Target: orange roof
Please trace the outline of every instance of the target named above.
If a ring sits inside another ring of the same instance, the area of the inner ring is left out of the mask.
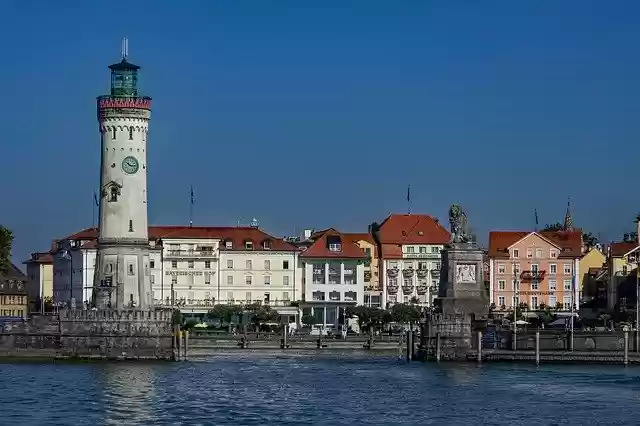
[[[621,257],[638,247],[638,242],[615,242],[610,245],[611,249],[610,253],[612,257]]]
[[[175,226],[150,226],[148,232],[150,240],[155,240],[168,238],[183,239],[220,239],[224,241],[231,241],[234,250],[244,250],[245,246],[245,242],[250,241],[254,243],[254,248],[258,249],[261,244],[265,241],[269,241],[271,246],[270,250],[277,251],[298,251],[296,247],[278,238],[272,236],[257,228],[249,227],[197,227]],[[98,238],[98,228],[89,228],[65,238],[70,240],[94,240]],[[90,241],[81,246],[84,248],[95,248],[95,243]]]
[[[361,241],[365,241],[372,244],[375,244],[373,237],[370,233],[344,233],[345,236],[355,242]]]
[[[559,258],[576,258],[582,255],[582,230],[576,230],[574,231],[547,231],[543,232],[521,231],[491,231],[489,234],[489,248],[488,253],[490,258],[508,258],[510,254],[506,250],[511,246],[530,234],[535,233],[563,250],[559,254]]]
[[[302,258],[329,258],[352,259],[367,259],[368,255],[347,235],[339,232],[332,228],[322,232],[322,234],[299,256]],[[333,242],[341,244],[341,251],[333,251],[329,250],[329,245]]]
[[[445,244],[450,242],[451,236],[449,232],[440,224],[438,220],[428,215],[416,214],[392,214],[384,220],[380,226],[379,235],[380,242],[383,244]]]
[[[21,263],[26,264],[52,264],[54,259],[53,258],[52,254],[49,252],[37,252],[31,254],[31,258]]]

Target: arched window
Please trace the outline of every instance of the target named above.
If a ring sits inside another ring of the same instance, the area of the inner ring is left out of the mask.
[[[118,188],[115,186],[111,186],[110,191],[110,197],[109,202],[117,202],[118,194]]]
[[[134,130],[132,126],[130,127],[129,128],[129,140],[133,140],[133,132]]]
[[[132,220],[129,220],[129,232],[133,232],[133,225]]]
[[[116,129],[114,126],[112,129],[112,139],[116,139]]]

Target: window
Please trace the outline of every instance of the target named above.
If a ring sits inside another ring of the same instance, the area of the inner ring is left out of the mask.
[[[267,240],[263,241],[263,248],[267,250],[271,249],[272,248],[272,244],[270,240]]]
[[[153,269],[155,268],[155,262],[154,260],[150,260],[150,268]]]
[[[538,308],[538,297],[536,296],[532,296],[531,299],[531,308],[535,310],[539,309]]]
[[[526,252],[526,257],[528,258],[532,258],[533,256],[533,250],[531,249],[527,249]]]
[[[316,291],[312,293],[312,300],[317,301],[324,301],[325,299],[325,293],[320,291]]]
[[[536,258],[542,258],[543,256],[543,252],[542,248],[536,248],[535,254]]]
[[[133,127],[129,127],[129,140],[133,140],[133,131],[134,131]]]
[[[627,265],[623,265],[622,268],[622,273],[625,275],[629,274],[628,273],[628,267]]]
[[[285,261],[287,260],[283,261],[283,265],[282,269],[284,270],[288,270],[289,268],[289,261]]]
[[[550,252],[550,257],[554,259],[557,258],[558,254],[558,251],[555,249],[551,249]]]
[[[340,252],[341,250],[341,243],[330,243],[329,246],[329,251],[334,252]]]
[[[500,274],[504,274],[506,270],[506,268],[504,264],[499,264],[498,267],[498,273]]]
[[[227,294],[227,301],[232,302],[234,301],[234,293],[232,291],[228,291]]]
[[[285,292],[281,293],[283,294],[282,298],[284,301],[288,301],[290,300],[289,293],[290,292]]]
[[[194,261],[190,260],[189,262],[188,260],[188,268],[190,269],[194,269]]]
[[[565,291],[571,291],[572,289],[571,280],[564,280],[563,282],[563,286]]]
[[[548,301],[549,301],[548,306],[554,308],[556,307],[557,303],[557,301],[556,296],[552,295],[550,295]]]
[[[557,281],[554,279],[550,279],[549,282],[549,291],[556,291],[557,289]]]
[[[419,247],[419,253],[424,254],[428,253],[427,252],[427,249],[428,248],[420,246],[422,247]],[[370,249],[368,254],[370,255]]]
[[[151,285],[155,284],[155,277],[154,275],[150,275],[150,283]]]
[[[245,241],[245,249],[248,250],[252,250],[253,248],[253,242],[251,241]]]
[[[111,186],[110,191],[110,195],[109,202],[117,202],[117,200],[119,193],[118,188],[115,186]]]
[[[252,268],[252,260],[246,260],[246,268],[247,270],[251,270]]]
[[[107,263],[106,266],[106,273],[113,273],[113,264],[111,263]]]
[[[116,129],[114,126],[112,129],[112,139],[116,139]]]
[[[515,264],[512,265],[512,272],[515,274],[519,274],[520,272],[520,264],[515,263]]]
[[[571,310],[571,297],[569,296],[564,296],[563,299],[563,308],[566,310]]]
[[[266,270],[270,270],[270,260],[265,260],[264,263],[264,269]]]
[[[549,267],[549,271],[551,275],[556,275],[557,273],[557,265],[555,264],[550,264]]]
[[[519,258],[519,249],[514,249],[513,248],[512,253],[513,258]]]
[[[357,299],[357,293],[352,291],[348,291],[344,293],[344,300],[347,301],[356,301]]]
[[[428,270],[428,263],[426,262],[418,262],[418,269],[421,270]]]
[[[505,306],[505,303],[506,301],[504,296],[499,296],[498,299],[498,306],[500,307]]]
[[[284,286],[288,286],[289,284],[289,276],[284,276],[283,279],[283,284]]]
[[[245,299],[247,302],[251,302],[252,300],[252,293],[250,292],[246,292],[245,295]]]
[[[340,301],[340,296],[341,298],[340,292],[336,291],[331,291],[329,294],[329,300],[332,301]]]
[[[572,272],[572,268],[571,264],[564,264],[564,274],[566,275],[570,275]]]
[[[531,273],[533,274],[537,274],[539,269],[538,270],[538,265],[536,264],[531,264]]]
[[[270,293],[266,292],[264,294],[264,302],[266,303],[270,302]]]
[[[134,265],[132,264],[128,264],[128,275],[135,275],[134,270]]]
[[[538,280],[532,280],[531,285],[531,290],[538,290],[539,288],[539,284]]]
[[[415,247],[410,246],[408,247],[407,248],[406,252],[410,254],[413,254],[415,249],[413,248]]]
[[[431,247],[431,253],[439,254],[440,252],[440,248],[438,247]]]
[[[211,267],[211,261],[208,261],[208,260],[204,262],[204,265],[205,269],[210,269]]]
[[[246,276],[245,279],[245,285],[249,285],[248,286],[252,285],[252,276]]]
[[[270,279],[272,277],[268,276],[264,276],[263,279],[264,277],[264,285],[269,285],[271,284]]]
[[[233,260],[229,259],[231,260],[227,260],[227,269],[233,269]]]
[[[233,285],[234,283],[234,281],[233,276],[227,276],[227,284],[229,285]]]
[[[228,240],[229,241],[225,241],[225,248],[227,249],[231,249],[233,248],[233,244],[232,241]]]
[[[171,262],[171,268],[177,268],[178,266],[178,262],[174,260],[172,261]]]
[[[134,232],[133,228],[133,224],[132,220],[129,220],[129,232]]]
[[[505,280],[499,280],[498,282],[498,286],[499,290],[506,290],[506,284]]]
[[[173,285],[177,285],[177,276],[172,276],[171,283]]]
[[[519,291],[520,287],[520,280],[512,280],[512,284],[514,292],[515,291]]]

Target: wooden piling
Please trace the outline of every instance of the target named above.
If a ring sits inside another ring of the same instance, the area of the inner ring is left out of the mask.
[[[179,330],[178,326],[174,326],[173,330],[172,343],[172,352],[174,362],[179,360],[178,343],[178,330]]]
[[[188,349],[189,331],[187,330],[185,331],[184,332],[184,343],[183,360],[188,360]]]
[[[183,345],[182,336],[182,331],[180,330],[178,330],[177,335],[177,340],[178,344],[177,351],[178,356],[176,360],[181,361],[182,357],[182,349]]]
[[[478,364],[481,364],[482,362],[482,331],[478,331],[477,334],[477,360]]]
[[[540,363],[540,332],[538,331],[536,331],[535,342],[535,357],[536,365],[538,366]]]
[[[436,360],[439,362],[441,359],[441,345],[440,332],[436,333]]]
[[[407,362],[411,362],[411,354],[412,336],[412,332],[413,331],[409,330],[406,333],[406,350],[405,357]]]

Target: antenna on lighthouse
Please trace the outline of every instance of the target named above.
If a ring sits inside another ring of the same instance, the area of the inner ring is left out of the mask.
[[[122,60],[126,60],[128,56],[128,38],[124,37],[122,41],[121,52]]]

